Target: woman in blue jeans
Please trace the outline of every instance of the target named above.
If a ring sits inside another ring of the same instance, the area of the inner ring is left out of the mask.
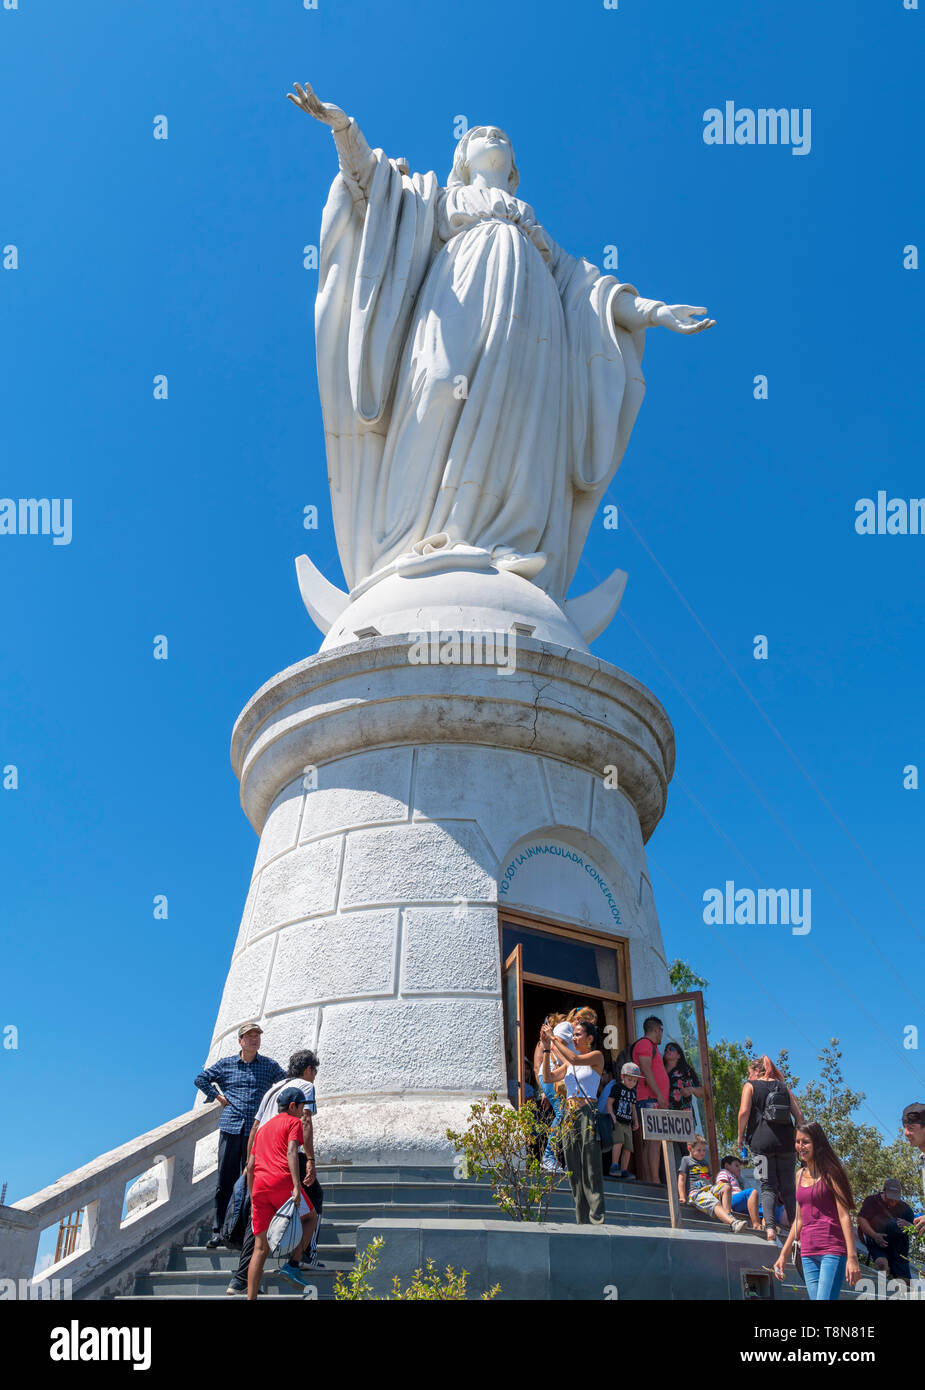
[[[810,1300],[837,1302],[844,1277],[852,1287],[860,1275],[851,1215],[854,1205],[850,1181],[819,1123],[809,1123],[797,1126],[795,1137],[796,1154],[802,1165],[796,1184],[797,1214],[774,1268],[777,1278],[783,1281],[786,1262],[795,1241],[799,1239],[804,1279]]]

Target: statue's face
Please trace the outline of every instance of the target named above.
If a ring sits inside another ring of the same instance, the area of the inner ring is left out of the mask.
[[[503,131],[495,127],[484,127],[474,132],[467,144],[465,157],[469,170],[470,183],[478,174],[489,184],[496,187],[508,187],[511,174],[514,167],[514,154],[512,145]]]

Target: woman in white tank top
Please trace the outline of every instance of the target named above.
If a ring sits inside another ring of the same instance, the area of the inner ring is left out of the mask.
[[[576,1219],[579,1224],[603,1224],[605,1211],[602,1154],[596,1126],[597,1097],[604,1060],[603,1054],[597,1047],[597,1027],[589,1022],[577,1018],[573,1024],[573,1047],[544,1024],[541,1034],[543,1082],[549,1083],[564,1082],[570,1119],[564,1128],[563,1147],[576,1209]],[[560,1065],[553,1066],[550,1059],[554,1042],[556,1055],[563,1059]]]

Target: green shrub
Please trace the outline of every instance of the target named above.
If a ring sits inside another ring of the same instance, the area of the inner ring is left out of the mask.
[[[538,1140],[538,1121],[535,1109],[529,1104],[518,1109],[499,1100],[494,1091],[489,1098],[472,1104],[466,1132],[446,1131],[446,1137],[462,1155],[465,1176],[488,1178],[494,1200],[500,1209],[516,1221],[545,1221],[553,1193],[567,1178],[567,1174],[547,1171],[532,1151]],[[564,1136],[574,1122],[572,1112],[565,1110],[557,1133]]]
[[[384,1237],[376,1236],[363,1252],[357,1253],[354,1269],[346,1274],[338,1273],[335,1280],[334,1295],[336,1300],[371,1300],[388,1301],[403,1300],[442,1301],[464,1301],[467,1297],[467,1271],[462,1270],[457,1274],[452,1266],[447,1266],[444,1277],[437,1269],[433,1259],[426,1260],[426,1269],[416,1268],[406,1289],[402,1289],[400,1276],[394,1275],[392,1290],[387,1299],[381,1299],[374,1291],[368,1277],[376,1271],[385,1245]],[[495,1284],[491,1289],[481,1294],[483,1300],[494,1299],[500,1292],[501,1284]]]

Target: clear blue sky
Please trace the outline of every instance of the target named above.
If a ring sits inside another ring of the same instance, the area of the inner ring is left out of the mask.
[[[315,241],[335,161],[331,137],[282,97],[300,79],[356,116],[372,143],[446,177],[456,116],[503,125],[514,140],[524,197],[559,244],[600,264],[607,244],[619,246],[619,273],[649,296],[708,306],[719,326],[692,339],[650,332],[645,363],[650,390],[610,498],[626,509],[616,533],[594,524],[576,590],[620,564],[630,576],[623,612],[594,649],[648,684],[665,704],[678,734],[677,782],[649,848],[666,947],[708,978],[713,1032],[790,1052],[804,1080],[829,1037],[842,1038],[846,1076],[891,1133],[903,1102],[925,1096],[925,1055],[902,1047],[907,1024],[922,1030],[924,791],[903,790],[902,767],[924,763],[922,622],[925,537],[856,535],[857,498],[922,494],[922,272],[903,270],[902,247],[925,239],[919,156],[923,14],[900,3],[742,5],[740,0],[549,4],[321,2],[316,12],[293,0],[21,2],[0,14],[0,245],[16,244],[21,268],[0,272],[2,495],[73,498],[73,543],[0,537],[2,701],[0,763],[19,766],[20,789],[0,792],[0,1024],[19,1027],[19,1051],[0,1050],[0,1171],[14,1200],[187,1108],[207,1048],[256,849],[227,756],[231,725],[245,701],[268,676],[316,650],[320,640],[300,604],[292,558],[304,549],[338,582],[314,364],[314,273],[302,269],[302,246]],[[702,893],[724,883],[812,889],[813,932],[703,925]],[[704,144],[703,111],[729,100],[741,107],[811,107],[812,150]],[[306,503],[319,505],[322,529],[309,538],[300,525]],[[169,636],[169,661],[152,660],[153,636]],[[768,636],[770,660],[752,659],[754,635]],[[169,377],[169,400],[152,399],[156,373]],[[154,920],[152,898],[168,895],[169,919]],[[752,398],[757,373],[768,375],[769,400]],[[169,140],[151,138],[159,114],[169,117]],[[50,1104],[64,1123],[35,1125]]]

